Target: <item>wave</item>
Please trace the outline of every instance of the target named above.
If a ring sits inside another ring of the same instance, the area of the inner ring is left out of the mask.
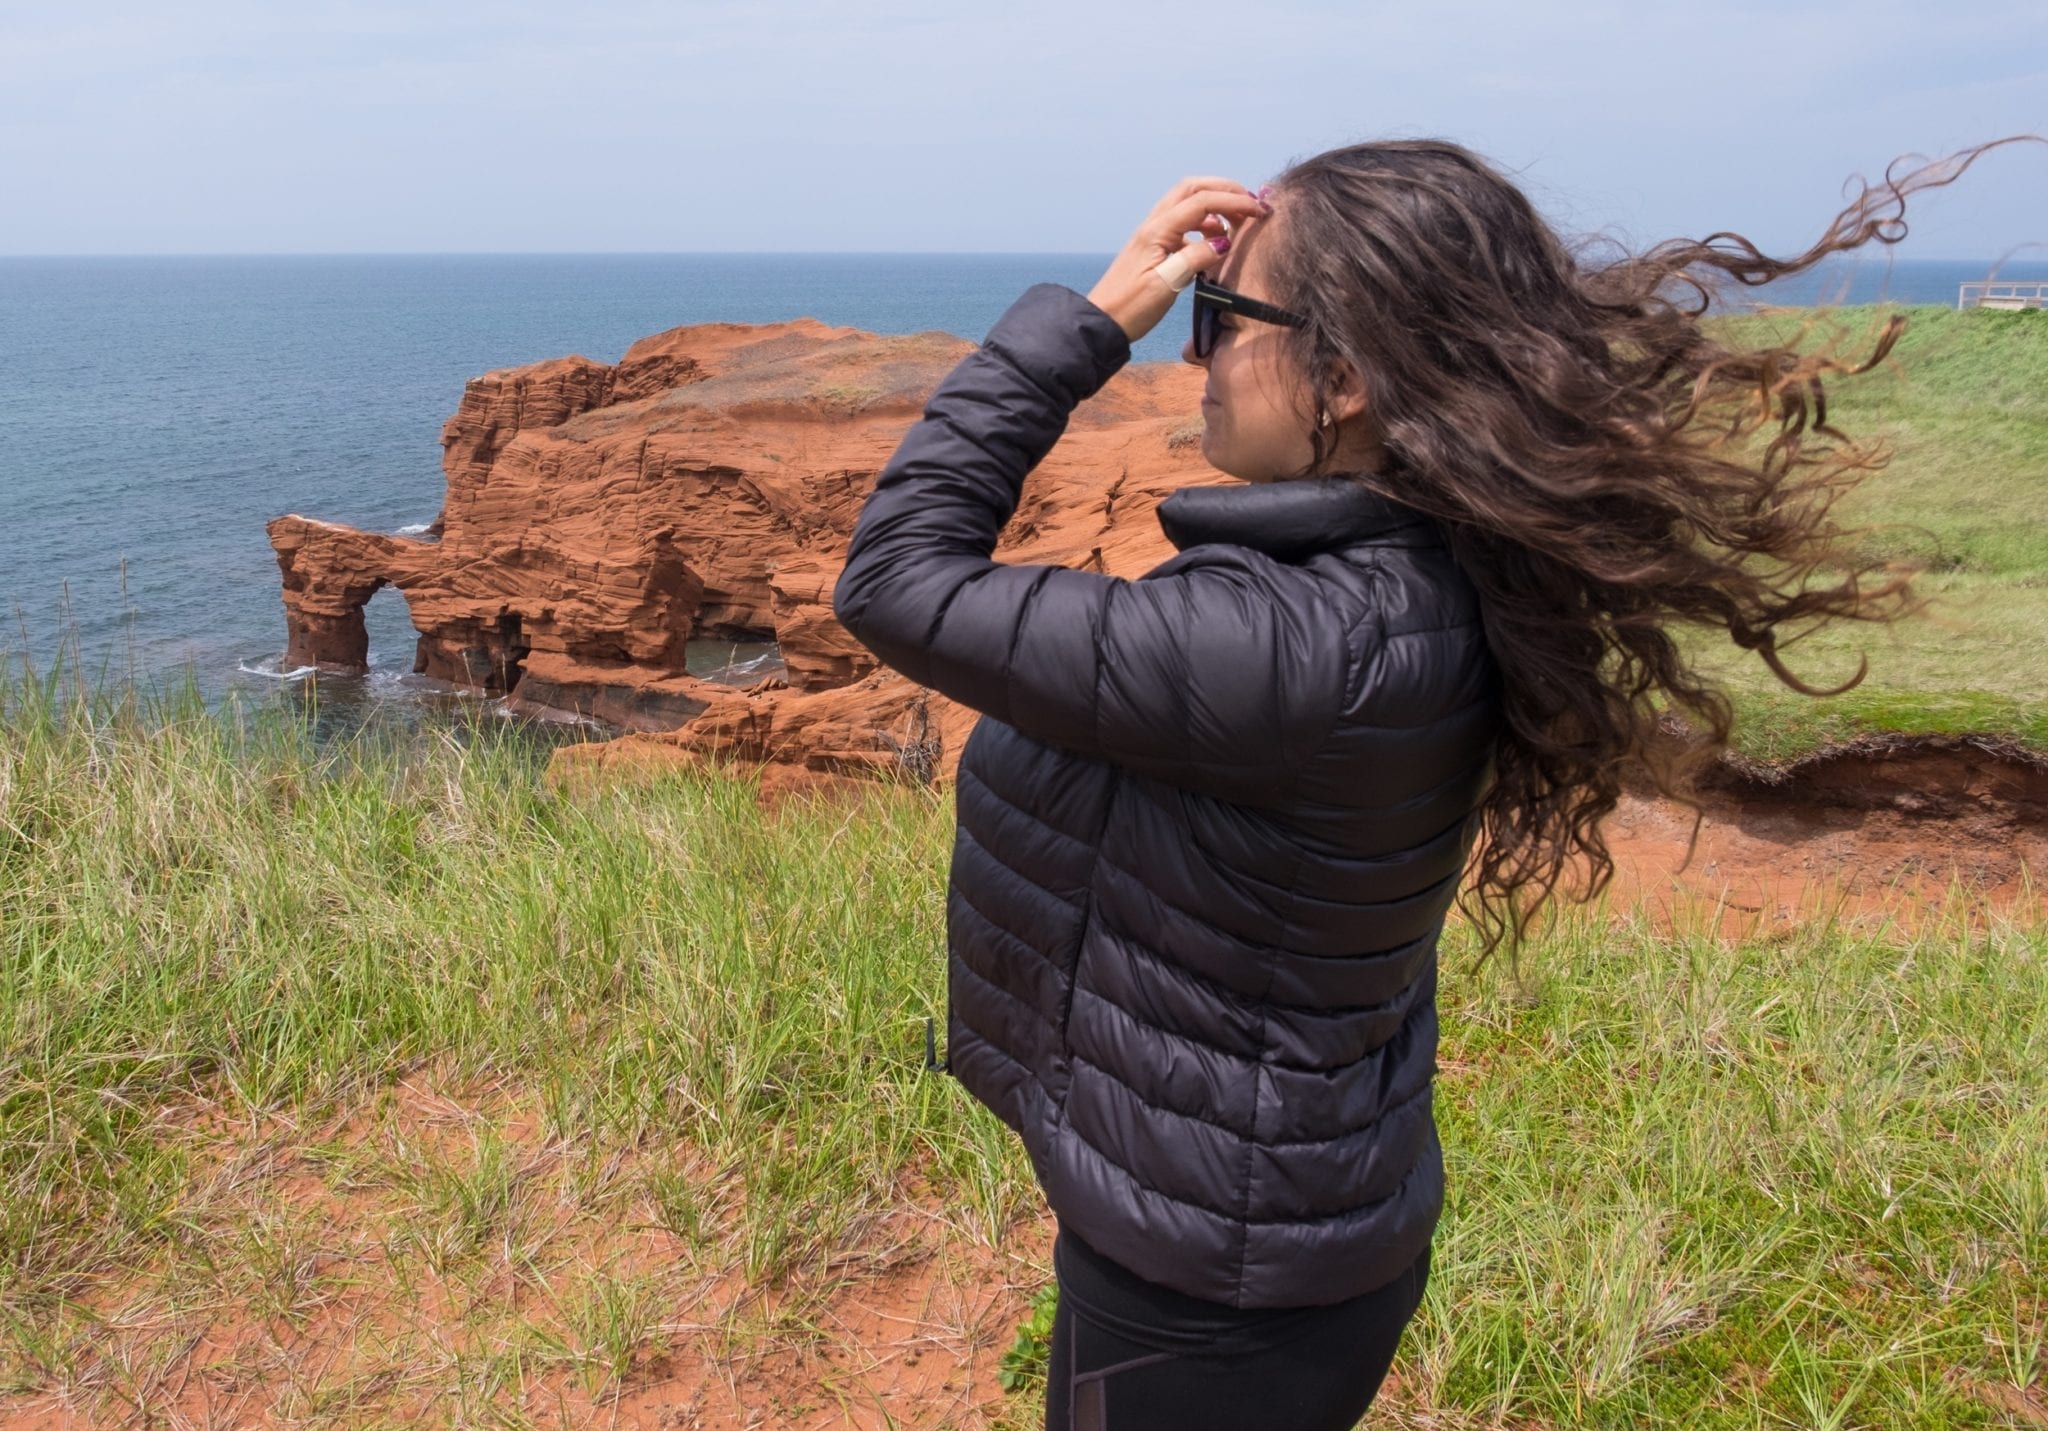
[[[411,536],[423,534],[429,530],[431,523],[418,523],[404,526],[396,529],[396,534]]]
[[[281,656],[261,657],[253,664],[246,660],[237,662],[237,668],[241,673],[279,680],[296,680],[312,674],[318,669],[312,665],[304,665],[285,669]]]
[[[530,724],[586,728],[603,732],[611,728],[603,721],[573,712],[541,706],[532,706],[517,710],[511,701],[503,697],[495,697],[484,707],[491,715],[508,720],[517,720]]]
[[[737,653],[742,645],[751,646],[755,643],[693,642],[688,673],[700,679],[725,684],[751,684],[753,680],[766,675],[779,675],[787,670],[780,648],[771,642],[755,648],[756,654],[741,657]],[[705,661],[704,656],[731,655],[732,659]]]

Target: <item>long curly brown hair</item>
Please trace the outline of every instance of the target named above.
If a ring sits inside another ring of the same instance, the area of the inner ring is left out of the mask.
[[[1279,222],[1266,243],[1265,274],[1275,302],[1310,318],[1287,339],[1311,384],[1303,416],[1321,410],[1339,359],[1358,370],[1388,463],[1360,481],[1437,519],[1482,602],[1487,639],[1501,671],[1506,714],[1463,903],[1489,954],[1505,939],[1514,950],[1568,868],[1582,870],[1581,900],[1604,889],[1615,868],[1600,828],[1631,774],[1687,804],[1698,768],[1726,748],[1734,721],[1729,697],[1687,662],[1672,632],[1682,623],[1719,628],[1793,689],[1819,696],[1852,688],[1865,673],[1822,691],[1788,670],[1779,648],[1826,620],[1892,621],[1918,608],[1911,567],[1869,556],[1832,514],[1840,495],[1889,459],[1829,424],[1822,378],[1864,373],[1892,351],[1906,319],[1890,315],[1860,362],[1789,343],[1750,351],[1719,343],[1699,322],[1728,280],[1758,286],[1869,242],[1899,243],[1907,195],[1952,182],[1987,149],[2041,136],[2014,135],[1866,184],[1814,245],[1794,259],[1771,259],[1741,235],[1723,232],[1598,261],[1599,239],[1563,242],[1517,187],[1469,149],[1439,139],[1367,143],[1326,152],[1289,167],[1271,186]],[[1667,713],[1698,733],[1689,743],[1658,737]],[[1310,423],[1320,473],[1333,457],[1322,430]],[[1751,436],[1776,423],[1760,453]]]

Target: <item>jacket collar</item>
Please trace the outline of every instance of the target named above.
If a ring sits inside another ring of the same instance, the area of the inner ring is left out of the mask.
[[[1257,549],[1280,560],[1292,560],[1339,548],[1396,528],[1423,521],[1422,514],[1371,491],[1354,478],[1339,475],[1262,483],[1179,488],[1157,506],[1158,522],[1178,550],[1209,543],[1228,543]]]

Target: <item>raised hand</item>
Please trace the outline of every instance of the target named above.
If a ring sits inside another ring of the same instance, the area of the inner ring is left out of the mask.
[[[1270,213],[1269,207],[1246,187],[1228,179],[1204,176],[1182,179],[1154,207],[1088,295],[1090,301],[1114,318],[1133,342],[1150,332],[1172,307],[1179,290],[1196,274],[1210,271],[1220,265],[1230,246],[1228,231]],[[1177,254],[1181,257],[1162,275],[1159,267]]]

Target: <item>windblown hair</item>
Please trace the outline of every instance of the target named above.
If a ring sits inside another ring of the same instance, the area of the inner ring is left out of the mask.
[[[1903,240],[1905,196],[1954,181],[1985,150],[2037,136],[2015,135],[1867,184],[1806,253],[1779,261],[1727,231],[1596,262],[1597,239],[1565,244],[1513,184],[1471,151],[1442,140],[1385,141],[1332,150],[1291,166],[1272,185],[1278,222],[1264,245],[1270,297],[1310,320],[1286,338],[1310,383],[1304,420],[1316,447],[1310,474],[1329,470],[1333,448],[1315,422],[1340,359],[1363,376],[1368,416],[1389,453],[1386,468],[1358,480],[1438,520],[1481,600],[1487,639],[1502,676],[1505,718],[1463,903],[1489,954],[1506,939],[1513,952],[1569,867],[1584,873],[1575,897],[1589,900],[1608,884],[1615,866],[1600,829],[1631,775],[1690,805],[1697,771],[1727,747],[1734,719],[1729,698],[1687,660],[1673,634],[1684,623],[1721,629],[1796,691],[1822,696],[1853,688],[1867,668],[1824,690],[1787,668],[1781,649],[1828,620],[1891,621],[1919,608],[1911,567],[1870,555],[1832,513],[1839,496],[1889,459],[1830,425],[1822,377],[1859,375],[1887,357],[1906,321],[1891,315],[1860,362],[1788,344],[1748,351],[1719,342],[1699,322],[1727,279],[1754,286],[1810,268],[1829,254]],[[1693,729],[1688,742],[1658,733],[1668,715]]]

